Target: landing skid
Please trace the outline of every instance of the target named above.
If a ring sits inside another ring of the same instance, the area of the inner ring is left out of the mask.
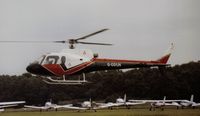
[[[79,85],[87,83],[90,83],[85,79],[85,75],[83,72],[83,77],[81,80],[80,78],[77,80],[66,80],[65,75],[64,75],[62,80],[60,80],[54,79],[50,77],[45,77],[47,78],[43,79],[44,82],[48,84],[61,85]]]

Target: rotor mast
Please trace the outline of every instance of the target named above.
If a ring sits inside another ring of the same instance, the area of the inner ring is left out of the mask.
[[[107,29],[102,29],[100,30],[95,32],[84,36],[76,39],[70,39],[67,41],[65,42],[69,44],[69,48],[72,49],[76,48],[75,47],[74,44],[83,44],[98,45],[111,45],[113,44],[101,43],[85,42],[79,40],[83,40],[95,35],[103,32],[109,30]]]

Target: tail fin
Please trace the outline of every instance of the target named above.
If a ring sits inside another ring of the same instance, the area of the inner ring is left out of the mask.
[[[172,52],[174,48],[174,44],[172,42],[171,45],[169,49],[168,48],[167,52],[163,55],[164,56],[155,61],[159,61],[158,62],[166,64],[169,59],[169,57],[170,57]]]
[[[126,93],[124,96],[124,101],[126,104]]]
[[[166,96],[164,96],[163,103],[164,105],[166,98]]]
[[[90,104],[89,107],[92,108],[93,106],[92,102],[92,98],[89,99]]]
[[[191,95],[190,101],[193,102],[194,96],[195,95]]]

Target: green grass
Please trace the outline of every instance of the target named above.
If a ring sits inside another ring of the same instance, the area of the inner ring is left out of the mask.
[[[39,111],[31,112],[22,112],[16,111],[18,112],[13,112],[7,111],[9,112],[4,112],[0,113],[0,116],[200,116],[200,109],[178,109],[180,110],[172,109],[166,109],[163,111],[162,111],[159,109],[158,109],[155,111],[150,111],[147,109],[117,109],[113,110],[99,110],[96,112],[92,111],[88,111],[84,112],[85,111],[80,112],[74,111],[62,111],[54,112],[56,111],[42,112],[37,112]]]

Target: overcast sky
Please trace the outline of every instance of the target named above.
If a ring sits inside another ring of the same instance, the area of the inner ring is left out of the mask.
[[[81,45],[76,48],[87,48],[91,49],[95,52],[99,53],[99,57],[142,60],[151,60],[159,58],[168,48],[171,42],[175,43],[175,50],[169,62],[169,63],[173,65],[187,63],[191,61],[198,61],[200,57],[200,0],[0,0],[0,41],[7,40],[15,41],[22,40],[39,40],[43,41],[50,40],[67,40],[67,39],[80,37],[103,28],[109,28],[110,30],[89,38],[88,41],[95,42],[105,42],[115,44],[112,47]],[[0,43],[0,74],[11,74],[11,75],[24,73],[27,65],[39,57],[43,54],[54,51],[59,51],[64,48],[68,48],[68,45],[54,44],[5,44]]]

